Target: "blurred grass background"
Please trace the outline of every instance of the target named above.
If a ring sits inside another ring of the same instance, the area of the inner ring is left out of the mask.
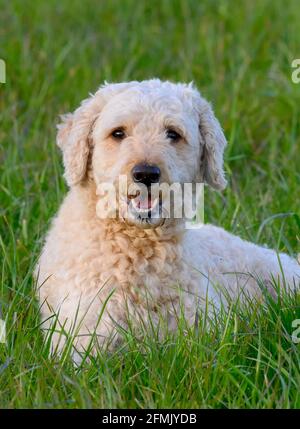
[[[207,387],[193,388],[192,381],[195,368],[191,367],[185,377],[191,384],[183,387],[177,399],[171,392],[156,394],[150,376],[140,379],[132,364],[123,357],[127,370],[117,376],[129,390],[115,392],[118,382],[108,376],[107,389],[98,385],[100,375],[95,368],[93,374],[77,380],[75,370],[62,365],[59,370],[45,355],[38,326],[38,312],[33,298],[31,274],[44,234],[66,191],[62,176],[62,164],[55,142],[55,127],[59,114],[74,110],[82,99],[95,90],[105,80],[114,82],[155,77],[177,81],[194,81],[204,96],[212,102],[228,139],[226,166],[229,183],[228,189],[221,195],[207,189],[205,211],[206,219],[248,239],[293,254],[299,252],[300,219],[299,214],[300,155],[299,136],[300,85],[291,82],[291,60],[300,57],[300,9],[298,1],[264,0],[248,1],[222,0],[159,0],[144,1],[120,0],[98,1],[94,0],[12,1],[0,3],[0,57],[6,61],[7,83],[0,85],[0,187],[1,305],[2,316],[9,320],[9,346],[0,345],[0,378],[3,393],[0,406],[105,406],[255,406],[295,406],[300,403],[296,387],[299,382],[299,348],[295,347],[292,361],[285,375],[280,371],[285,383],[272,384],[266,375],[269,397],[250,389],[266,377],[254,364],[248,375],[232,374],[225,364],[228,375],[219,394],[216,389],[216,381],[222,372],[213,369],[197,376]],[[171,382],[173,376],[157,371],[155,381],[161,387]],[[281,362],[291,358],[290,351],[274,344]],[[242,364],[253,344],[249,343],[241,353],[234,352]],[[172,356],[178,366],[182,359],[183,347],[179,345]],[[201,353],[199,343],[192,357],[186,357],[191,365],[194,357]],[[290,322],[299,310],[294,307],[286,318]],[[162,359],[154,354],[158,360],[148,361],[150,368]],[[235,390],[246,382],[245,393]],[[105,367],[110,375],[115,374],[106,362]],[[256,328],[262,332],[266,326],[257,324]],[[133,378],[140,388],[132,387]],[[137,368],[144,363],[137,358]]]

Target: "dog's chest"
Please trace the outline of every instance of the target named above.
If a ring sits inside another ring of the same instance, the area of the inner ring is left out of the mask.
[[[105,240],[101,245],[101,252],[105,257],[105,262],[101,268],[100,276],[102,281],[109,281],[116,286],[131,290],[138,289],[149,289],[153,295],[163,295],[167,287],[174,286],[180,282],[187,278],[182,260],[182,248],[179,242],[173,239],[167,240],[158,240],[141,237],[129,237],[124,234],[114,235],[111,240]]]

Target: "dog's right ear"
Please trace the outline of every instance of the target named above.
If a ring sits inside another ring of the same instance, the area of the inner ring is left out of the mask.
[[[57,142],[63,153],[63,160],[65,171],[64,176],[69,186],[73,186],[81,182],[84,178],[86,174],[88,159],[91,146],[91,135],[94,124],[106,102],[113,96],[127,89],[135,84],[134,81],[129,83],[115,84],[105,84],[93,95],[81,103],[80,107],[75,110],[75,112],[61,116],[62,122],[58,125]]]
[[[61,116],[62,122],[57,127],[58,131],[57,136],[57,145],[61,148],[63,155],[63,160],[65,171],[64,176],[69,186],[75,185],[82,181],[86,173],[87,163],[90,149],[89,136],[91,132],[93,123],[101,110],[101,98],[95,95],[83,101],[78,109],[76,109],[74,113],[70,113]]]

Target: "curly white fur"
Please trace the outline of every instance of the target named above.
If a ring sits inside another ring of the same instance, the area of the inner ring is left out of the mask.
[[[162,180],[168,183],[204,181],[216,189],[223,189],[226,185],[223,168],[223,152],[227,142],[211,107],[191,84],[176,84],[155,80],[104,85],[72,114],[64,116],[58,132],[57,142],[63,153],[65,176],[70,189],[57,215],[54,219],[36,269],[43,319],[48,327],[52,313],[58,314],[58,323],[67,331],[72,326],[77,329],[74,344],[79,351],[87,347],[91,333],[96,332],[99,343],[115,332],[116,325],[127,326],[128,313],[136,322],[142,318],[145,322],[150,319],[155,323],[161,314],[171,329],[176,329],[176,312],[183,301],[186,319],[193,324],[200,297],[204,306],[206,297],[218,306],[224,297],[219,287],[235,299],[242,289],[252,296],[261,294],[257,279],[263,280],[272,293],[271,281],[275,279],[291,288],[299,287],[300,269],[298,262],[284,254],[277,255],[274,251],[247,242],[215,226],[207,225],[198,230],[183,230],[181,220],[171,218],[165,225],[147,229],[138,224],[122,222],[118,219],[99,219],[96,214],[96,205],[99,198],[96,193],[97,185],[105,180],[116,184],[120,174],[126,174],[129,180],[131,168],[138,162],[145,161],[159,165],[162,172]],[[168,126],[178,127],[185,141],[175,146],[166,141],[164,130]],[[127,139],[120,144],[111,139],[111,130],[121,126],[127,128]],[[58,345],[60,336],[56,333],[52,339],[54,347]],[[105,308],[99,323],[99,317],[105,304]]]

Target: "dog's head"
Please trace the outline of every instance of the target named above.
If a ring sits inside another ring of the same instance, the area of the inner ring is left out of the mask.
[[[113,84],[105,84],[91,97],[83,101],[81,105],[74,113],[63,116],[63,122],[58,127],[57,142],[63,153],[66,181],[70,187],[93,183],[99,188],[104,184],[112,184],[119,193],[116,197],[116,206],[120,217],[131,223],[145,228],[154,227],[163,224],[165,216],[162,209],[161,192],[154,197],[151,192],[162,184],[205,182],[214,188],[220,190],[226,186],[223,168],[223,153],[226,143],[226,139],[210,105],[191,84],[175,84],[154,79],[148,81]],[[127,187],[120,186],[120,177],[127,180]],[[103,192],[98,192],[99,203],[103,197]]]

